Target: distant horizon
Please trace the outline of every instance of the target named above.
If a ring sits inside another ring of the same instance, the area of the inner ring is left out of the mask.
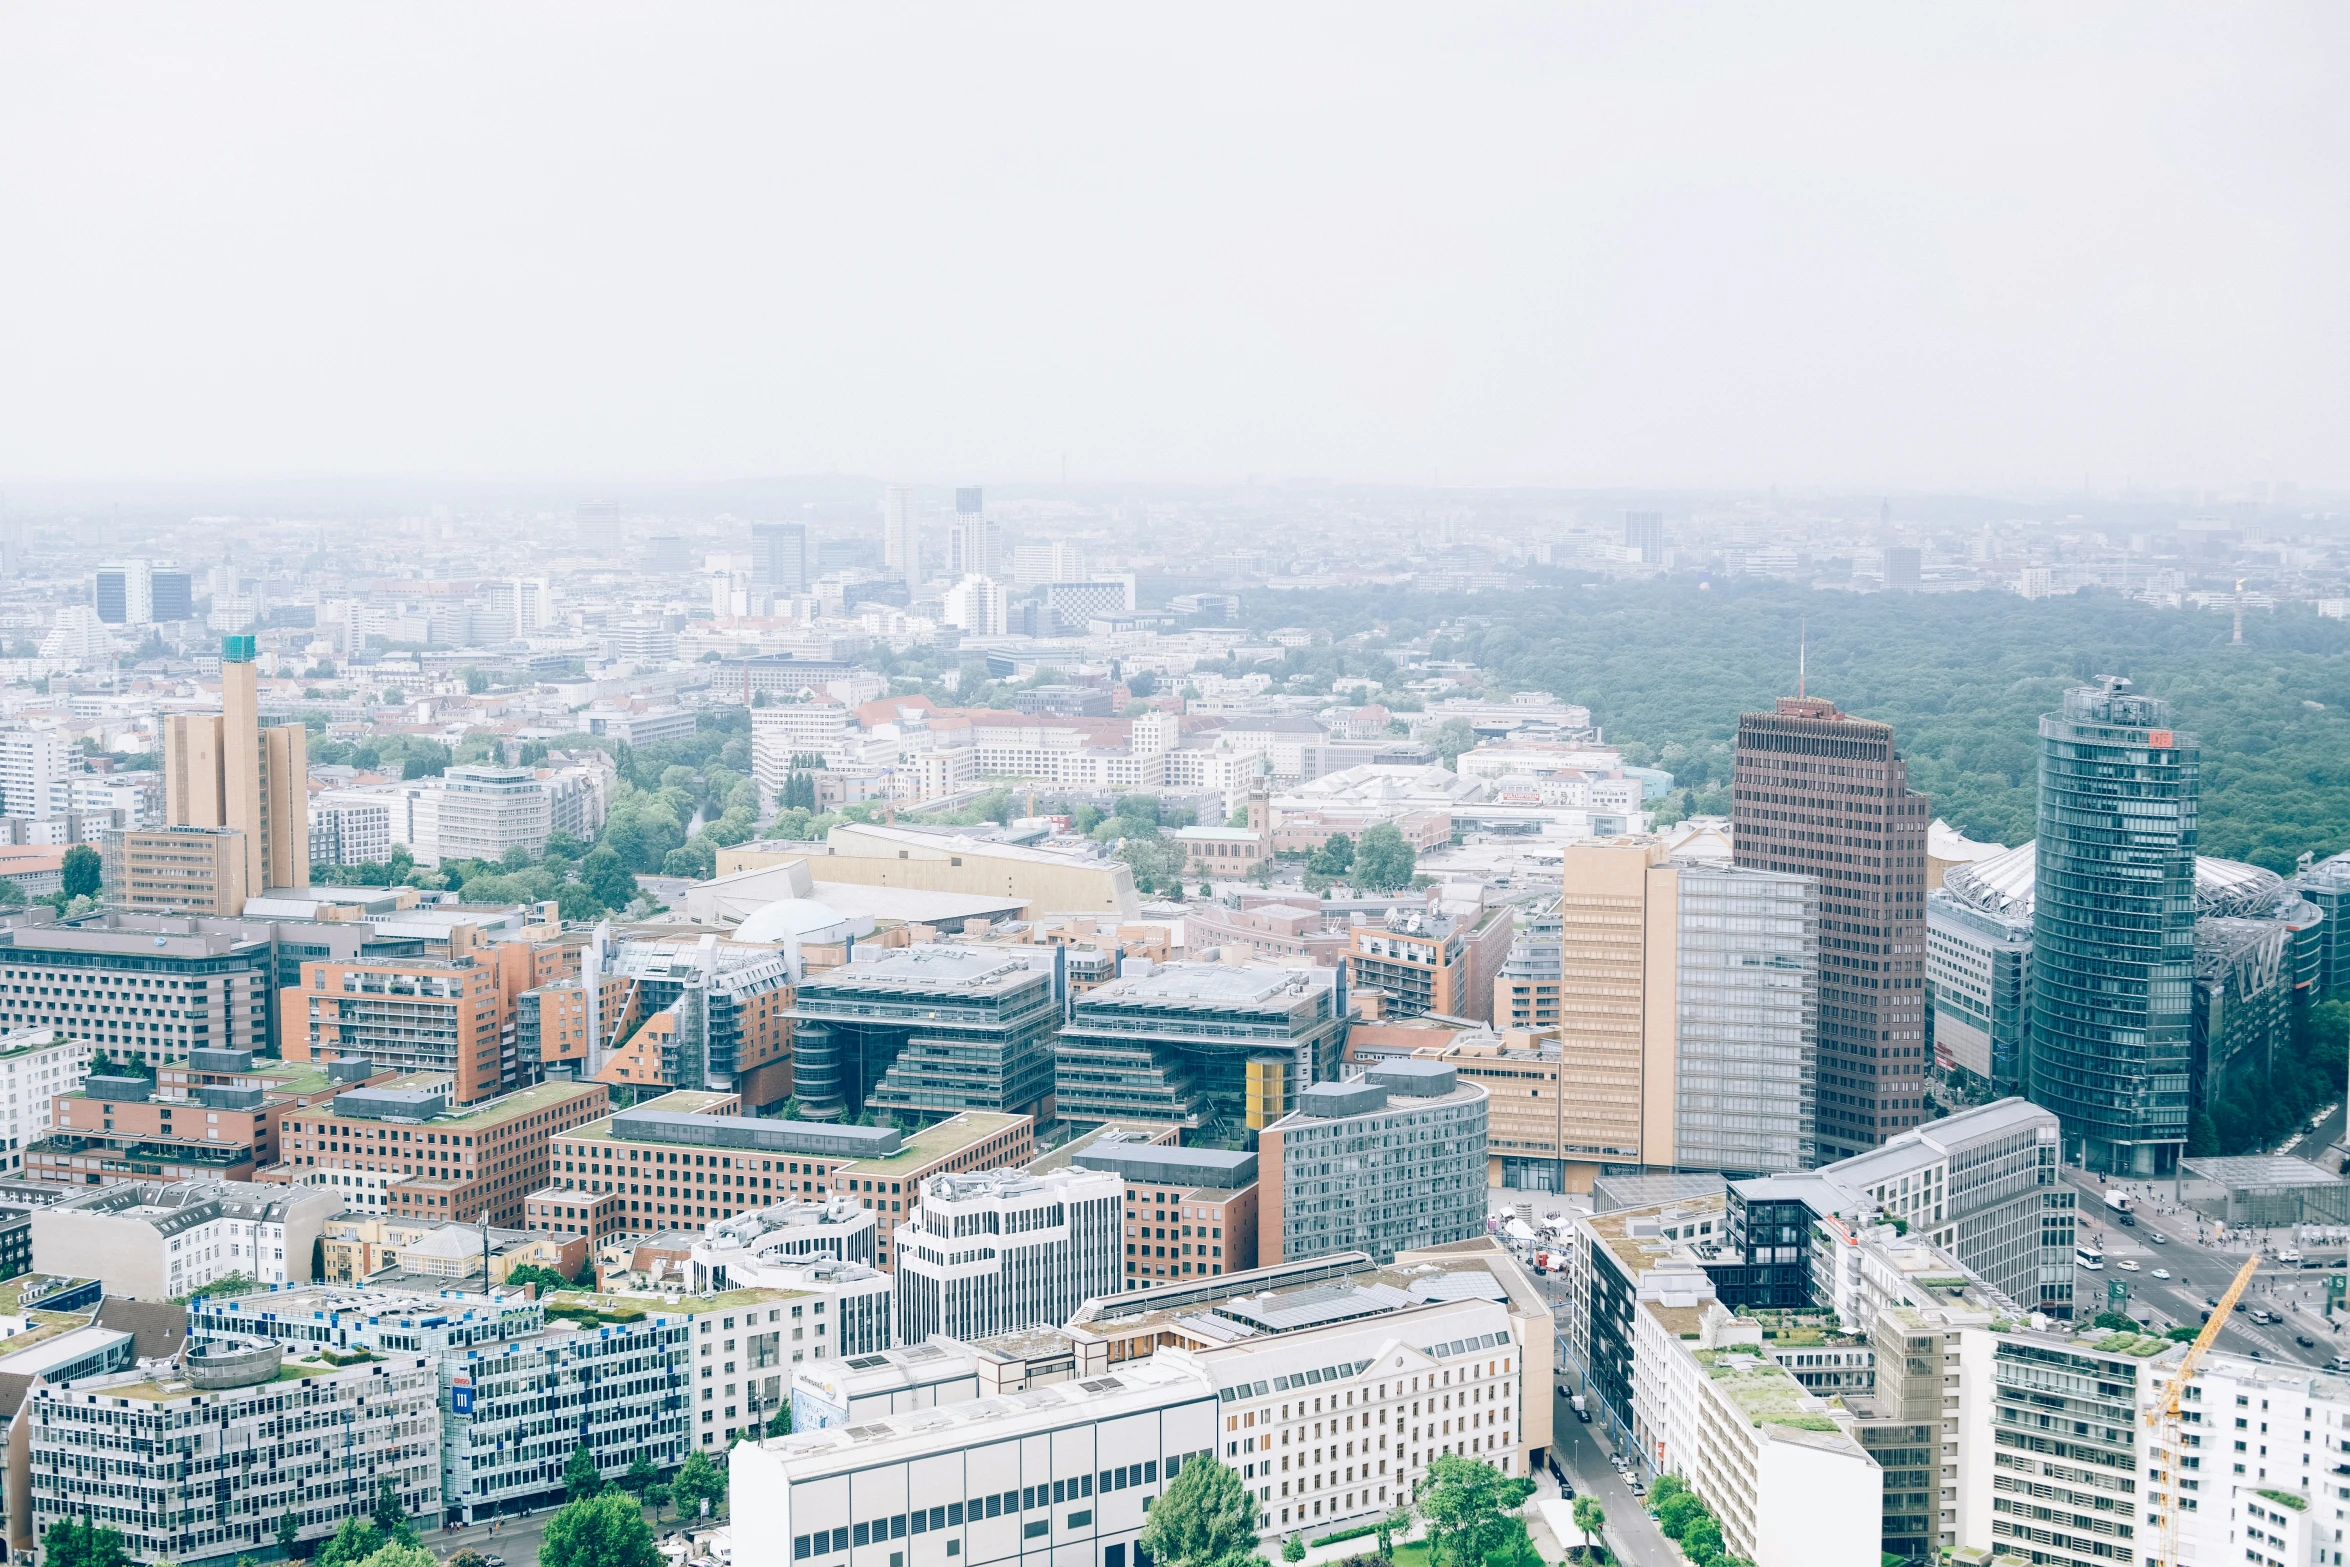
[[[2350,10],[2301,0],[2230,10],[2084,0],[2075,6],[1564,8],[1515,1],[1443,14],[1408,5],[1193,6],[1174,18],[1040,0],[1004,8],[700,6],[651,14],[606,0],[484,9],[431,0],[366,13],[258,4],[212,14],[132,0],[119,7],[28,9],[0,53],[0,290],[11,302],[0,414],[1,484],[285,481],[679,486],[767,474],[1026,474],[1023,483],[1234,484],[1255,473],[1470,490],[1816,488],[1867,493],[2237,492],[2264,480],[2349,489],[2349,134]]]

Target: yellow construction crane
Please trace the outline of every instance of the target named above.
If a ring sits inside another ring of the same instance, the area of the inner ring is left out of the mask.
[[[2184,1390],[2257,1271],[2260,1259],[2257,1254],[2250,1256],[2210,1314],[2182,1360],[2172,1373],[2162,1406],[2146,1414],[2146,1425],[2159,1432],[2167,1453],[2156,1473],[2156,1494],[2150,1499],[2161,1509],[2162,1550],[2152,1567],[2178,1567],[2179,1514],[2178,1490],[2181,1461],[2181,1402]]]

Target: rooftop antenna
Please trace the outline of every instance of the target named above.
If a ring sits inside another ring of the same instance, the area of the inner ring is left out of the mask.
[[[1799,700],[1806,697],[1807,659],[1807,617],[1799,615]]]

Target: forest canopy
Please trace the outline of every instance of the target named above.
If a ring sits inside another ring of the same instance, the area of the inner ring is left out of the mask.
[[[1796,691],[1799,626],[1808,646],[1808,693],[1893,726],[1914,787],[1931,796],[1933,812],[1974,838],[2016,845],[2034,835],[2038,715],[2056,709],[2066,688],[2114,672],[2172,703],[2177,726],[2200,737],[2202,766],[2201,852],[2289,871],[2304,849],[2321,857],[2350,848],[2350,621],[2324,619],[2302,604],[2246,614],[2243,646],[2231,646],[2228,614],[2166,609],[2096,591],[2034,601],[2001,592],[1910,594],[1824,592],[1781,582],[1676,576],[1641,582],[1573,583],[1506,596],[1429,595],[1380,590],[1283,593],[1249,604],[1253,622],[1324,627],[1339,639],[1384,626],[1387,647],[1444,627],[1434,652],[1480,667],[1494,693],[1537,688],[1586,706],[1629,760],[1664,766],[1708,808],[1724,809],[1737,717]]]

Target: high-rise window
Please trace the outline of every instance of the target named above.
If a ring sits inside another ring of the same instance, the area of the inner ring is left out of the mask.
[[[1738,866],[1806,874],[1819,882],[1818,1154],[1823,1160],[1850,1156],[1924,1120],[1924,885],[1929,800],[1910,790],[1890,726],[1847,716],[1826,700],[1781,698],[1772,712],[1742,715],[1734,754],[1734,858]]]
[[[2042,715],[2028,1074],[2032,1099],[2059,1114],[2066,1141],[2092,1168],[2136,1175],[2169,1174],[2183,1149],[2189,1115],[2196,902],[2194,881],[2199,755],[2195,737],[2175,732],[2167,703],[2132,693],[2129,681],[2110,676],[2098,687],[2068,691],[2061,712]]]

